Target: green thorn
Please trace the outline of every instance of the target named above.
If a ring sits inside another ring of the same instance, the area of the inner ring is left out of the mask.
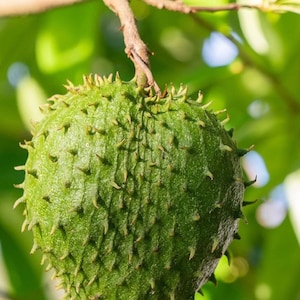
[[[237,240],[240,240],[241,238],[241,237],[238,233],[237,231],[235,234],[234,232],[233,238]]]
[[[106,131],[105,130],[100,128],[100,129],[94,127],[95,132],[99,133],[101,135],[106,135]]]
[[[196,123],[197,125],[203,128],[207,127],[206,126],[205,122],[202,120],[198,120]]]
[[[64,123],[61,127],[56,130],[59,130],[64,129],[65,134],[66,133],[70,127],[71,126],[70,122],[65,122],[67,123]]]
[[[50,198],[48,195],[44,195],[43,197],[42,195],[42,199],[49,203],[51,203]]]
[[[237,153],[239,157],[241,157],[245,155],[252,150],[253,150],[254,146],[255,145],[251,145],[248,149],[237,149]]]
[[[67,152],[68,152],[72,155],[74,156],[78,154],[78,150],[76,149],[68,149]]]
[[[116,148],[119,149],[125,144],[126,140],[125,138],[123,139],[119,142],[116,144]]]
[[[232,128],[227,131],[228,135],[232,138],[233,137],[234,129]]]
[[[193,217],[193,219],[192,217],[193,221],[197,222],[198,221],[202,218],[201,217],[199,213],[197,212],[196,212]]]
[[[232,148],[230,146],[226,145],[225,145],[221,143],[219,148],[220,148],[221,151],[225,151],[230,152],[232,151]]]
[[[27,229],[26,228],[28,225],[29,224],[27,219],[25,219],[22,224],[21,228],[21,232],[23,232]]]
[[[83,167],[85,168],[77,167],[77,169],[84,173],[86,175],[91,175],[91,171],[89,167]]]
[[[155,288],[155,279],[153,278],[152,277],[149,281],[150,286],[153,291]]]
[[[24,189],[24,182],[19,184],[14,184],[14,187],[18,189]]]
[[[38,221],[34,219],[28,224],[28,231],[32,231],[31,230],[34,226],[38,225]]]
[[[210,169],[206,168],[205,172],[204,170],[204,175],[208,177],[212,180],[214,179],[214,177],[211,171],[208,170]]]
[[[104,84],[104,82],[102,78],[102,77],[97,74],[95,74],[94,79],[96,86],[100,87],[100,86]]]
[[[49,131],[48,130],[44,130],[40,135],[40,136],[44,136],[45,140],[48,136],[49,134]]]
[[[111,184],[113,188],[118,189],[116,190],[120,190],[121,189],[121,185],[120,187],[116,182],[112,182]]]
[[[243,201],[242,204],[243,207],[254,204],[258,201],[257,199],[253,201]]]
[[[37,170],[35,169],[28,169],[27,172],[28,174],[36,178],[38,178]]]
[[[98,274],[95,274],[90,280],[87,285],[87,286],[91,286],[97,279],[98,281]]]
[[[86,129],[85,127],[86,133],[88,135],[94,135],[96,132],[94,127],[90,125],[86,125]]]
[[[209,279],[210,283],[211,281],[216,287],[217,285],[217,281],[215,276],[214,273],[212,273]]]
[[[32,254],[36,252],[38,248],[39,249],[40,248],[36,242],[35,241],[30,251],[30,254]]]
[[[189,260],[190,260],[194,257],[196,252],[196,248],[191,246],[189,248],[188,246],[189,254]]]
[[[212,104],[212,101],[209,102],[201,106],[202,109],[205,110]]]
[[[199,91],[198,94],[196,101],[196,102],[201,103],[202,103],[203,99],[203,95],[202,91]]]
[[[101,162],[102,164],[107,165],[111,165],[111,164],[108,159],[97,154],[96,155]]]
[[[65,181],[64,184],[65,188],[70,188],[71,186],[71,181],[67,180],[69,181]]]
[[[234,217],[236,219],[240,219],[244,220],[245,223],[248,224],[248,221],[246,217],[241,210],[239,210]]]
[[[99,102],[97,101],[89,104],[88,105],[88,106],[93,107],[96,109],[99,105]]]
[[[246,188],[254,184],[257,180],[257,175],[256,175],[254,180],[252,180],[248,182],[244,182],[244,187]]]
[[[113,119],[112,122],[113,125],[118,126],[119,124],[118,120],[117,119]]]
[[[49,154],[48,155],[49,159],[53,162],[57,162],[58,160],[58,156],[53,155]]]
[[[227,249],[224,254],[227,258],[228,264],[229,266],[231,263],[231,255],[229,250]]]
[[[26,201],[25,197],[21,196],[23,197],[21,197],[18,199],[17,200],[14,204],[13,207],[14,210],[20,203],[25,203]]]
[[[81,112],[87,115],[88,115],[88,112],[86,108],[82,108],[84,109],[81,109]]]
[[[213,243],[211,249],[211,253],[214,253],[219,243],[219,241],[217,237],[213,237]]]
[[[225,109],[221,109],[223,110],[219,110],[212,113],[216,116],[225,112],[227,112],[227,110]]]

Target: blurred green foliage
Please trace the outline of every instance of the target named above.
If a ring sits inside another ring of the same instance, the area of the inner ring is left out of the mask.
[[[186,83],[192,96],[203,90],[205,102],[213,100],[212,108],[219,110],[226,107],[231,118],[227,126],[235,128],[235,138],[241,147],[249,147],[255,143],[255,150],[263,160],[269,175],[265,181],[248,189],[244,201],[259,200],[254,204],[244,209],[249,224],[241,223],[240,227],[241,241],[234,241],[231,246],[232,257],[230,267],[223,258],[216,272],[218,287],[208,284],[203,288],[204,297],[197,295],[195,299],[268,300],[300,300],[299,278],[300,274],[299,228],[295,219],[300,219],[300,212],[293,206],[288,206],[286,195],[280,195],[282,219],[274,225],[267,225],[277,211],[271,208],[262,211],[263,204],[272,202],[274,188],[284,183],[287,176],[300,168],[300,58],[299,54],[300,38],[300,16],[289,13],[284,14],[262,13],[257,11],[223,12],[212,14],[203,13],[192,16],[152,8],[137,0],[132,0],[131,4],[135,13],[142,38],[155,54],[151,59],[153,75],[161,88],[172,82],[176,86]],[[27,154],[18,146],[19,142],[30,138],[30,119],[37,120],[40,116],[35,108],[53,94],[65,92],[63,85],[67,78],[76,84],[81,83],[83,74],[96,72],[103,76],[118,71],[124,80],[130,80],[134,74],[133,65],[124,52],[124,45],[119,20],[99,1],[89,1],[74,6],[55,9],[41,14],[0,19],[0,167],[0,299],[20,299],[53,300],[59,297],[52,292],[51,283],[40,265],[40,255],[29,256],[33,237],[27,232],[21,234],[22,208],[12,209],[14,202],[22,193],[12,186],[22,182],[24,174],[14,170],[14,166],[23,165]],[[255,169],[256,161],[245,161],[246,175],[250,181],[258,174],[258,184],[263,167]],[[214,54],[218,50],[214,57],[206,58],[207,53]],[[228,52],[233,52],[232,58],[226,59]],[[219,41],[229,43],[228,49]],[[266,220],[261,222],[261,211]],[[300,186],[299,175],[295,183]],[[228,1],[214,1],[223,4]],[[300,202],[300,191],[297,196]]]

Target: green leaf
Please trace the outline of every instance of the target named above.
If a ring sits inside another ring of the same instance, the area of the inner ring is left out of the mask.
[[[274,12],[290,12],[300,14],[300,1],[294,0],[295,1],[283,0],[278,0],[274,2],[276,3],[272,3],[272,1],[269,5],[270,10]]]

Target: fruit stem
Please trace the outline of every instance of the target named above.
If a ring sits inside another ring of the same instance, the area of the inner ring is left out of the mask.
[[[107,6],[119,17],[121,25],[121,29],[123,32],[125,47],[125,52],[134,64],[135,68],[135,78],[138,84],[139,85],[145,87],[149,86],[153,87],[157,94],[161,94],[160,89],[157,84],[154,80],[152,73],[150,69],[149,54],[152,54],[147,47],[140,37],[136,24],[135,20],[134,15],[130,6],[128,0],[104,0],[105,5]]]

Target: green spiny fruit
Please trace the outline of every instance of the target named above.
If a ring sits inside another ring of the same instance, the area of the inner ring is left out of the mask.
[[[15,204],[25,203],[25,221],[22,227],[33,231],[34,241],[32,253],[39,249],[43,252],[43,257],[55,271],[55,276],[60,278],[68,299],[99,299],[122,300],[167,299],[186,300],[193,299],[194,293],[208,280],[214,280],[213,273],[220,257],[224,254],[233,238],[237,238],[238,222],[242,215],[241,208],[245,185],[240,164],[240,156],[247,152],[237,148],[231,137],[231,132],[226,131],[216,115],[201,104],[201,99],[191,100],[186,96],[187,90],[181,87],[177,93],[173,88],[162,96],[153,95],[151,91],[140,88],[134,81],[124,83],[118,77],[84,77],[84,85],[75,87],[71,84],[67,86],[67,95],[54,95],[42,110],[46,116],[35,126],[32,140],[22,145],[29,153],[25,166],[18,168],[25,170],[25,181],[18,186],[24,189],[23,195]]]

